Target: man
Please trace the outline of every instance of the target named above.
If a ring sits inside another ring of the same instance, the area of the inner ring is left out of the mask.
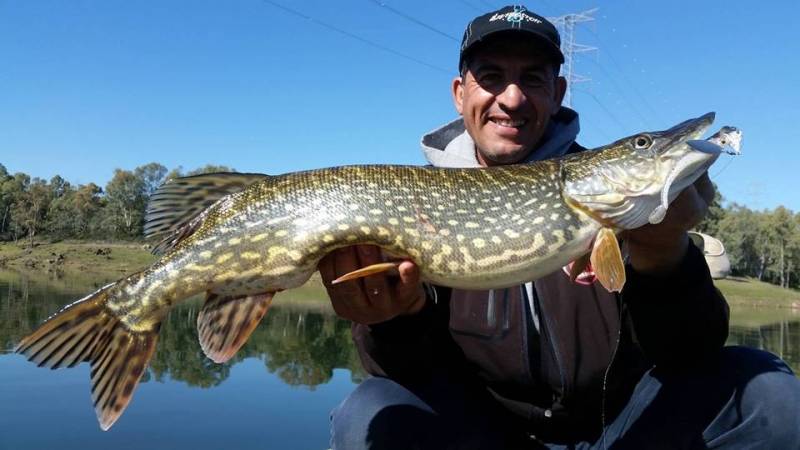
[[[734,448],[800,448],[800,387],[788,367],[770,354],[742,348],[722,349],[728,332],[728,306],[713,285],[701,253],[690,244],[686,231],[702,220],[714,192],[706,175],[675,199],[664,222],[628,232],[623,237],[628,254],[627,283],[622,295],[610,294],[589,278],[579,285],[560,272],[518,287],[482,292],[421,285],[418,268],[408,260],[400,264],[397,276],[377,275],[331,287],[334,278],[383,259],[378,248],[363,246],[339,250],[320,262],[320,270],[338,316],[354,321],[353,336],[366,370],[373,374],[332,413],[332,445],[335,449],[408,448],[701,448],[729,444]],[[585,150],[574,142],[579,129],[577,113],[560,106],[567,84],[557,73],[563,60],[557,30],[542,17],[520,7],[507,7],[474,19],[468,26],[461,46],[460,73],[452,83],[453,100],[461,118],[423,137],[423,148],[431,165],[450,167],[473,167],[530,162]]]

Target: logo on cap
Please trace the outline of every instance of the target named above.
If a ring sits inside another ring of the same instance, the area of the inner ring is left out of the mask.
[[[511,23],[519,24],[524,21],[531,22],[538,24],[543,23],[540,19],[525,13],[526,9],[523,7],[515,6],[513,11],[500,14],[501,13],[495,14],[489,19],[489,22],[493,22],[499,20],[505,20]]]

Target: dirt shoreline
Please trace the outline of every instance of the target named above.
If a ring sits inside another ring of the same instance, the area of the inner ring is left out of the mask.
[[[150,254],[149,247],[141,242],[76,241],[38,242],[31,249],[25,241],[17,243],[0,243],[0,268],[6,268],[18,271],[31,271],[55,273],[64,273],[77,272],[83,274],[116,275],[134,272],[140,270],[156,260],[156,256]]]

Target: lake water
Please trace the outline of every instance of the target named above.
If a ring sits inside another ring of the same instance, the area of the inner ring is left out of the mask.
[[[350,339],[349,324],[335,317],[320,286],[310,286],[282,293],[248,342],[231,361],[219,366],[204,357],[198,344],[195,323],[200,300],[184,303],[171,313],[161,330],[157,350],[129,408],[109,432],[99,430],[89,395],[89,365],[82,364],[75,368],[52,371],[41,369],[8,351],[24,336],[55,311],[108,281],[76,278],[58,279],[42,274],[22,275],[0,271],[0,449],[175,449],[328,449],[328,413],[365,377]],[[778,309],[773,311],[733,309],[729,343],[763,348],[782,356],[796,372],[800,370],[800,317]]]

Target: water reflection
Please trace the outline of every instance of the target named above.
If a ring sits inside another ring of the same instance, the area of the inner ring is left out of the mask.
[[[732,325],[730,329],[728,345],[740,345],[757,348],[769,351],[777,355],[787,362],[796,374],[800,374],[800,321],[796,318],[792,321],[784,319],[779,322],[749,327]]]
[[[349,369],[352,383],[358,382],[365,376],[350,337],[350,324],[337,318],[329,306],[327,298],[321,287],[312,285],[280,295],[246,345],[226,364],[216,364],[204,356],[197,339],[196,318],[203,301],[199,298],[183,303],[173,310],[162,325],[157,348],[143,382],[169,379],[204,388],[217,386],[229,377],[232,367],[249,357],[261,360],[268,372],[274,373],[289,386],[304,386],[312,389],[331,380],[335,368]],[[6,354],[23,337],[58,309],[104,284],[108,280],[69,282],[44,275],[24,276],[8,272],[0,272],[0,347]]]

